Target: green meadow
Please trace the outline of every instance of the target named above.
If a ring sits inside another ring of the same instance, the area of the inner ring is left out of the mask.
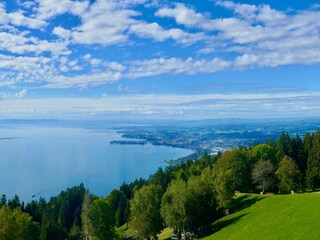
[[[320,228],[319,224],[320,216],[320,193],[310,193],[286,195],[269,195],[265,196],[257,195],[241,194],[237,195],[233,210],[235,212],[220,219],[213,224],[213,234],[205,238],[205,240],[217,240],[226,239],[231,240],[248,239],[267,240],[288,239],[292,240],[315,239],[320,239]]]

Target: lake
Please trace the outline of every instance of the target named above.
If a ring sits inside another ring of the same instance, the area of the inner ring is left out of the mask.
[[[57,194],[68,187],[84,183],[86,188],[89,188],[92,193],[106,197],[112,189],[117,188],[124,182],[129,182],[141,177],[146,179],[160,167],[166,167],[161,161],[179,158],[191,154],[192,150],[162,146],[155,146],[150,144],[142,145],[126,145],[108,144],[113,140],[123,140],[120,134],[113,130],[97,131],[78,128],[44,127],[26,126],[0,126],[0,194],[6,194],[9,199],[16,193],[23,201],[31,201],[33,194],[37,200],[41,196],[47,198]]]

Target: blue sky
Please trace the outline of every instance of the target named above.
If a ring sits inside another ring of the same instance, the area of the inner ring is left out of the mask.
[[[316,117],[320,116],[320,4],[315,1],[232,1],[196,0],[190,1],[140,0],[93,0],[89,1],[61,0],[38,0],[34,1],[10,0],[0,2],[0,118],[56,118],[79,119],[176,119],[183,120],[221,118],[275,118]]]

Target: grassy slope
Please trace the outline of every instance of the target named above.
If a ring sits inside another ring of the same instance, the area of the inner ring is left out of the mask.
[[[213,224],[215,233],[204,239],[209,240],[222,239],[231,240],[248,239],[252,240],[257,239],[261,240],[294,239],[300,240],[307,239],[320,239],[320,193],[307,193],[305,194],[283,195],[273,195],[263,197],[259,195],[240,195],[237,197],[235,209],[242,209],[219,220]]]

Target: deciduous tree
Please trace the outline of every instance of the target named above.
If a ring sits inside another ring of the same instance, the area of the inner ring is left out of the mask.
[[[23,213],[19,207],[13,210],[6,206],[2,206],[0,209],[0,240],[35,240],[39,239],[39,227],[36,223],[32,222],[32,218],[26,213]]]
[[[254,164],[252,171],[252,177],[253,183],[258,184],[257,187],[259,189],[263,191],[261,192],[264,192],[270,188],[268,187],[271,187],[274,181],[274,170],[273,172],[274,167],[270,160],[260,160]]]
[[[160,212],[161,204],[161,200],[163,193],[162,187],[158,185],[152,185],[147,185],[141,188],[139,191],[135,192],[134,197],[130,202],[131,214],[131,218],[129,224],[130,228],[134,230],[137,236],[141,238],[147,238],[152,236],[155,238],[158,233],[160,233],[163,228],[163,221]]]
[[[285,155],[279,164],[279,167],[276,172],[276,174],[279,180],[279,187],[281,191],[285,192],[289,192],[292,190],[296,191],[300,185],[301,181],[301,173],[297,165],[293,159]]]

